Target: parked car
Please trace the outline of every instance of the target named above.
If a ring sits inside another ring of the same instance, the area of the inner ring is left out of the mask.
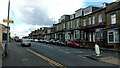
[[[60,45],[60,40],[57,40],[55,41],[56,45]]]
[[[29,39],[22,39],[21,44],[22,48],[24,46],[29,46],[30,48],[31,44],[31,43]]]
[[[42,43],[45,41],[41,39],[40,38],[39,42]]]
[[[52,38],[50,41],[50,44],[52,44],[54,40]]]
[[[52,44],[56,45],[57,44],[57,40],[53,40],[52,43]]]
[[[78,41],[68,41],[67,44],[67,46],[74,47],[82,47],[81,43]]]
[[[57,43],[59,43],[59,45],[65,46],[66,44],[66,42],[62,40],[61,40]]]
[[[35,39],[34,42],[39,42],[39,40]]]
[[[47,44],[51,42],[48,40],[44,40],[44,43],[48,43]]]

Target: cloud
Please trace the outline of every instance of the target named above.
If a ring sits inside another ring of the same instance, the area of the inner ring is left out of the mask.
[[[40,28],[44,26],[47,27],[51,27],[49,26],[44,25],[42,26],[37,25],[23,24],[15,25],[17,24],[11,24],[11,30],[10,28],[11,36],[12,37],[14,37],[16,35],[20,37],[21,39],[23,36],[27,36],[30,32]]]
[[[54,24],[53,18],[55,18],[55,22],[56,20],[57,22],[60,17],[61,16],[65,14],[73,14],[77,9],[82,8],[84,0],[10,0],[11,2],[10,15],[10,19],[14,20],[14,24],[9,25],[11,26],[11,35],[14,36],[14,34],[19,35],[21,37],[26,35],[31,32],[30,31],[30,30],[34,30],[41,27],[46,26],[52,26],[53,22]],[[7,20],[7,8],[8,0],[0,0],[0,9],[3,9],[1,10],[0,10],[1,14],[0,12],[0,22],[2,22],[2,19],[6,18]]]
[[[12,0],[11,3],[11,11],[12,9],[15,13],[16,18],[24,22],[25,23],[31,24],[34,25],[52,25],[53,24],[53,20],[51,19],[49,19],[47,12],[47,11],[42,4],[42,0],[36,0],[32,1],[28,0],[22,0],[22,4],[21,2],[20,4],[21,0],[17,0],[16,2],[16,0]]]
[[[14,10],[15,14],[16,12],[16,17],[22,21],[26,23],[32,24],[35,25],[52,25],[54,23],[52,18],[55,18],[56,21],[58,21],[58,18],[61,18],[59,17],[65,14],[70,14],[74,13],[74,11],[82,7],[84,0],[75,0],[77,1],[71,0],[33,0],[35,1],[31,0],[11,0],[11,4],[12,8],[10,9]]]
[[[28,7],[26,8],[22,8],[20,9],[22,14],[22,17],[20,17],[20,21],[21,20],[29,24],[38,25],[52,25],[53,23],[54,22],[50,19],[49,18],[47,15],[47,12],[44,10],[42,10],[38,7],[36,7],[32,8]],[[23,10],[25,11],[22,11]]]

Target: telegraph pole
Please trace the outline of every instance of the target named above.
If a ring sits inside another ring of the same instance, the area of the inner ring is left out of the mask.
[[[5,50],[4,54],[7,55],[7,48],[9,40],[9,35],[10,37],[9,31],[10,33],[9,29],[10,31],[9,23],[13,23],[13,20],[9,20],[10,10],[10,0],[8,0],[8,14],[7,19],[3,19],[3,22],[7,23],[7,37],[5,46]]]
[[[5,55],[7,55],[7,50],[9,39],[9,28],[10,30],[9,25],[9,21],[7,24],[7,39],[5,47]],[[8,13],[7,20],[9,20],[10,10],[10,0],[8,2]]]

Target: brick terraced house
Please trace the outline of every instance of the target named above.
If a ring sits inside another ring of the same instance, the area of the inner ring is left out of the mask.
[[[49,39],[59,40],[68,41],[73,40],[80,41],[81,44],[86,47],[95,47],[93,46],[97,43],[99,46],[103,47],[107,47],[120,48],[120,1],[115,1],[117,2],[107,3],[103,3],[103,6],[97,7],[99,6],[93,6],[91,5],[85,8],[81,8],[75,11],[76,12],[70,15],[62,15],[57,24],[53,24],[53,26],[49,27],[44,27],[44,29],[39,29],[32,32],[29,35],[31,39],[44,39],[51,40]],[[36,32],[38,31],[39,33]],[[38,38],[37,36],[38,34]]]

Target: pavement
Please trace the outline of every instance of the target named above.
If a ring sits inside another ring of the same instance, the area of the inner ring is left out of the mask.
[[[100,50],[107,51],[116,52],[120,52],[120,49],[108,48],[100,47]],[[85,48],[90,49],[95,49],[90,47],[85,47]]]
[[[2,57],[4,56],[2,56],[4,49],[4,44],[0,42],[0,68],[2,67]]]
[[[90,55],[86,55],[86,57],[91,59],[104,62],[114,64],[119,66],[120,68],[120,57],[119,56],[115,57],[109,57],[109,55],[105,54],[103,54],[99,56],[95,55],[97,54],[94,54]],[[101,53],[104,52],[116,54],[119,54],[120,50],[120,49],[106,48],[100,47],[100,51]],[[95,50],[94,48],[87,47],[85,48]]]

